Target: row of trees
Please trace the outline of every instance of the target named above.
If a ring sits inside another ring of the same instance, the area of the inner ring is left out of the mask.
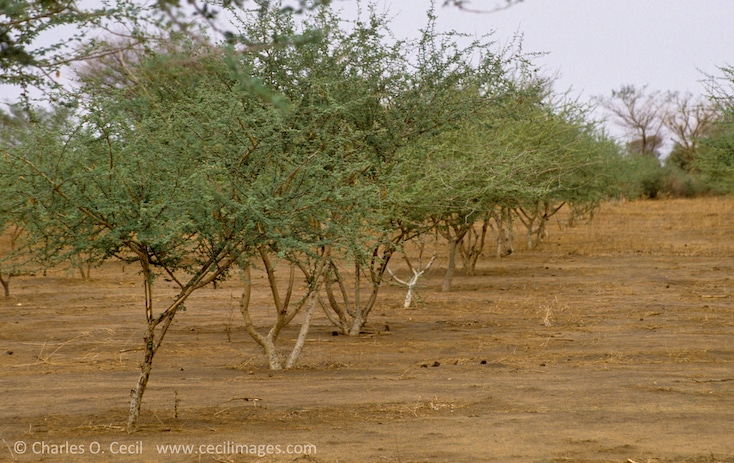
[[[128,427],[135,429],[154,358],[174,318],[194,291],[227,278],[242,278],[241,310],[246,330],[263,349],[271,369],[294,367],[306,339],[312,314],[320,305],[338,331],[357,336],[365,327],[392,259],[408,243],[435,232],[447,240],[449,264],[442,289],[449,291],[457,261],[471,274],[492,228],[498,236],[498,254],[510,253],[513,218],[525,223],[529,248],[544,238],[549,218],[566,204],[582,215],[625,187],[629,165],[619,147],[590,122],[586,108],[556,96],[517,47],[498,48],[487,39],[470,41],[456,34],[437,34],[431,12],[420,41],[395,41],[384,18],[371,12],[355,23],[345,23],[324,4],[299,17],[278,5],[247,12],[234,8],[230,13],[236,28],[216,45],[175,34],[144,48],[131,41],[82,67],[75,92],[57,98],[52,111],[29,108],[5,118],[0,162],[2,223],[17,230],[12,261],[21,266],[47,267],[72,262],[93,265],[115,258],[139,266],[146,326],[140,376],[132,395]],[[251,278],[253,268],[263,272],[275,311],[269,326],[256,326],[249,300],[257,281]],[[277,342],[283,330],[300,314],[302,323],[294,349],[285,357]],[[179,292],[171,301],[155,296],[159,279],[173,280]]]

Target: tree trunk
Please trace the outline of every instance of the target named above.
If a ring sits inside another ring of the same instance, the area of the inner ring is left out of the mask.
[[[348,334],[350,336],[358,336],[360,333],[363,327],[366,322],[365,317],[364,319],[362,310],[358,310],[354,319],[350,330]]]
[[[297,340],[286,366],[286,370],[294,367],[300,355],[305,344],[305,341],[310,327],[314,306],[315,306],[317,289],[309,295],[309,300],[305,315],[305,318],[301,326]]]
[[[89,262],[82,262],[79,266],[80,275],[82,279],[82,280],[87,281],[91,280],[91,270],[92,264]]]
[[[135,430],[138,424],[142,402],[143,395],[147,386],[152,367],[153,358],[160,347],[165,336],[178,310],[188,298],[194,290],[211,281],[218,273],[212,274],[209,280],[204,278],[207,272],[206,268],[195,276],[187,285],[181,286],[181,290],[173,302],[158,316],[154,317],[153,296],[153,276],[147,254],[141,252],[141,265],[144,282],[145,301],[147,328],[145,339],[144,358],[141,367],[141,373],[137,384],[131,391],[131,402],[127,428],[129,432]],[[156,331],[159,328],[159,332],[156,338]],[[223,271],[219,268],[218,272]]]
[[[354,306],[357,313],[355,316],[361,311],[360,287],[361,281],[360,277],[361,273],[361,268],[358,261],[355,260],[355,265],[354,298]]]
[[[258,332],[253,323],[249,311],[249,306],[251,295],[252,287],[250,266],[246,265],[243,269],[244,273],[245,283],[242,297],[240,301],[240,310],[244,320],[245,328],[248,333],[263,349],[269,365],[270,369],[275,370],[280,370],[282,368],[273,337],[272,332],[265,336]]]
[[[491,211],[491,217],[496,224],[497,246],[497,250],[496,254],[498,258],[504,257],[510,255],[514,252],[513,243],[513,212],[510,208],[502,207],[497,211]]]
[[[0,285],[1,283],[4,291],[4,297],[9,299],[10,295],[10,287],[9,289],[10,281],[12,274],[8,273],[6,278],[3,278],[3,274],[1,272],[0,275]]]
[[[476,265],[483,252],[487,231],[489,227],[490,213],[486,212],[482,220],[481,232],[477,232],[473,225],[461,241],[458,249],[463,265],[465,272],[469,277],[475,274]]]
[[[283,366],[276,345],[281,330],[290,323],[301,310],[306,306],[306,318],[299,332],[295,347],[292,351],[285,368],[290,368],[295,364],[303,348],[310,325],[314,308],[331,249],[326,247],[312,275],[309,276],[309,270],[300,263],[291,262],[286,296],[281,301],[277,280],[275,276],[275,267],[270,260],[265,249],[260,249],[260,254],[268,279],[276,310],[276,318],[275,322],[266,335],[261,334],[253,324],[249,311],[249,305],[251,293],[251,278],[249,264],[244,267],[246,282],[240,305],[245,324],[246,331],[263,349],[271,370],[282,370]],[[291,306],[290,302],[295,278],[295,267],[299,267],[309,281],[308,292],[298,301]]]
[[[451,287],[456,265],[456,258],[462,241],[467,234],[473,227],[473,223],[467,223],[468,217],[461,222],[457,223],[448,223],[444,221],[444,225],[437,224],[437,230],[449,243],[449,260],[447,269],[442,286],[442,292],[446,292],[451,291]]]
[[[442,292],[447,292],[451,291],[452,281],[456,264],[456,258],[458,243],[455,239],[450,239],[450,247],[448,267],[444,278],[442,288]]]
[[[149,327],[145,337],[145,351],[143,363],[141,365],[141,373],[136,385],[131,391],[131,401],[127,429],[129,433],[138,427],[143,395],[147,386],[152,367],[152,363],[155,352],[154,345],[155,324]]]
[[[342,333],[347,334],[350,326],[349,319],[354,313],[349,302],[349,299],[343,279],[332,260],[329,264],[329,271],[324,277],[324,286],[328,301],[328,305],[324,301],[319,293],[319,301],[327,317]],[[336,282],[339,288],[344,307],[342,308],[339,304],[334,293],[333,282]]]
[[[281,360],[276,348],[275,341],[271,336],[266,336],[262,345],[269,365],[270,370],[283,370]]]
[[[539,216],[539,201],[532,205],[532,208],[518,207],[514,210],[516,215],[526,228],[526,233],[527,249],[530,250],[534,248],[536,244],[533,237],[535,232],[535,222]]]
[[[409,284],[408,289],[406,296],[404,300],[403,308],[406,309],[410,308],[412,302],[413,296],[413,286]]]
[[[324,286],[327,294],[328,305],[319,295],[319,300],[330,321],[344,334],[350,336],[355,336],[359,335],[367,322],[368,316],[375,304],[387,265],[392,255],[392,251],[385,251],[382,257],[378,259],[379,249],[375,248],[373,252],[373,260],[369,267],[369,284],[371,285],[368,300],[363,304],[361,303],[362,297],[360,286],[360,274],[364,273],[359,265],[355,265],[355,283],[353,287],[352,302],[344,279],[333,262],[330,265],[333,281],[326,276],[327,280]],[[338,304],[334,288],[334,280],[338,283],[339,288],[344,307]],[[328,312],[333,310],[333,314]]]
[[[379,290],[381,286],[382,275],[384,274],[385,264],[377,275],[377,280],[372,281],[372,286],[369,299],[367,301],[362,307],[358,307],[355,313],[355,317],[349,333],[350,336],[358,336],[362,331],[367,322],[368,317],[376,302]]]
[[[159,318],[149,322],[145,338],[144,359],[141,365],[141,373],[136,385],[131,391],[131,402],[127,427],[128,432],[135,430],[138,425],[143,396],[152,370],[152,364],[154,356],[160,346],[165,335],[175,315],[177,308],[186,297],[179,296],[172,306]],[[161,324],[161,329],[160,334],[157,340],[155,334],[156,328]]]

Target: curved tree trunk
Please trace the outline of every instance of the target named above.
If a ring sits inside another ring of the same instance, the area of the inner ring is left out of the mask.
[[[149,320],[148,325],[144,339],[145,344],[144,351],[144,357],[141,367],[141,373],[136,385],[131,391],[131,401],[127,427],[128,431],[135,430],[138,425],[143,396],[152,370],[153,359],[161,345],[164,337],[173,320],[178,309],[193,291],[191,288],[185,288],[176,299],[158,318]],[[146,295],[152,295],[150,288],[146,288]],[[156,330],[160,325],[160,331],[156,337]]]
[[[144,359],[141,365],[141,372],[138,380],[135,386],[131,391],[131,401],[127,426],[128,432],[136,429],[138,425],[144,392],[145,392],[152,368],[153,359],[167,330],[175,315],[175,311],[169,314],[163,323],[163,329],[157,342],[155,338],[155,331],[160,321],[157,320],[149,324],[147,329],[145,338]]]
[[[170,277],[175,279],[181,290],[172,303],[158,316],[154,317],[153,296],[153,275],[150,258],[150,250],[141,244],[130,245],[131,250],[137,254],[140,259],[142,277],[144,281],[145,303],[147,326],[145,338],[144,357],[141,366],[141,373],[136,385],[131,391],[131,401],[127,426],[128,432],[136,429],[138,425],[143,396],[151,373],[153,360],[178,310],[194,291],[212,282],[237,260],[230,254],[230,249],[224,249],[209,259],[191,278],[186,285],[176,279],[170,269],[163,267]]]
[[[451,291],[452,282],[455,271],[456,263],[456,258],[460,244],[473,225],[473,224],[462,223],[457,225],[458,224],[445,225],[442,232],[440,226],[439,229],[440,233],[449,241],[449,258],[447,270],[442,285],[442,292],[447,292]]]
[[[316,299],[317,290],[310,292],[305,315],[305,318],[302,324],[294,347],[285,368],[289,369],[294,367],[303,349],[309,331]]]
[[[250,266],[246,265],[243,269],[245,279],[245,283],[243,291],[243,295],[240,301],[240,310],[244,320],[245,328],[249,335],[262,347],[271,370],[282,370],[282,364],[275,345],[274,333],[272,329],[266,336],[257,331],[252,321],[249,311],[249,306],[252,288]],[[275,334],[276,339],[278,334]]]
[[[487,232],[489,227],[490,213],[488,212],[483,215],[481,228],[478,233],[473,225],[460,243],[459,250],[465,272],[469,276],[474,276],[476,265],[480,256],[482,255],[484,249]]]
[[[324,286],[327,294],[327,302],[320,295],[318,300],[330,320],[339,330],[343,335],[356,336],[362,332],[367,322],[368,317],[376,302],[381,285],[389,262],[396,244],[390,244],[382,249],[382,255],[380,256],[380,246],[373,249],[371,261],[363,264],[356,263],[353,290],[351,297],[347,289],[346,280],[332,261],[329,265],[332,279],[327,276]],[[362,302],[363,296],[360,284],[361,277],[363,273],[369,277],[369,295],[366,301]],[[340,292],[340,298],[337,297],[333,282],[337,282]],[[394,239],[393,243],[400,242],[405,235],[400,235]],[[344,303],[339,304],[338,299]],[[363,270],[365,268],[370,271]]]
[[[294,366],[303,348],[310,325],[313,310],[330,252],[330,247],[324,247],[314,268],[312,274],[303,262],[291,261],[289,265],[290,270],[287,289],[285,297],[281,299],[278,283],[275,277],[275,267],[271,261],[266,249],[260,247],[259,252],[266,272],[276,312],[276,319],[266,335],[260,333],[254,325],[249,312],[249,305],[252,285],[250,268],[247,264],[243,269],[246,280],[240,307],[248,334],[262,347],[271,370],[283,370],[283,363],[276,345],[279,336],[283,328],[287,326],[302,309],[306,306],[306,318],[300,329],[298,337],[285,368],[290,368]],[[299,300],[291,304],[292,291],[295,281],[295,272],[296,267],[300,268],[309,283],[306,294]]]
[[[0,284],[2,285],[4,292],[4,297],[9,299],[10,295],[10,282],[12,275],[12,273],[8,273],[6,277],[3,277],[3,275],[0,271]]]

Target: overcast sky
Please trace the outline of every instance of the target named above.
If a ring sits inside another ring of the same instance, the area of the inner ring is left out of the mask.
[[[495,31],[494,38],[499,43],[508,42],[517,32],[524,36],[524,49],[528,52],[546,52],[546,56],[536,60],[548,75],[558,74],[557,90],[562,91],[572,88],[575,95],[585,98],[609,95],[612,90],[626,84],[638,86],[648,85],[650,90],[670,90],[689,91],[695,94],[703,93],[704,88],[700,81],[705,78],[705,73],[718,75],[718,68],[727,64],[734,65],[734,0],[526,0],[510,8],[490,14],[469,13],[454,7],[442,7],[443,0],[437,0],[438,27],[443,30],[453,30],[479,35]],[[425,12],[430,0],[380,0],[381,8],[387,8],[393,17],[394,29],[408,35],[413,34],[425,24]],[[487,10],[503,5],[505,0],[471,0],[466,7]],[[341,8],[352,2],[336,2]]]

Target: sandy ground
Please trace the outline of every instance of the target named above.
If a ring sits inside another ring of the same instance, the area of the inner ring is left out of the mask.
[[[144,400],[140,431],[129,434],[124,430],[130,391],[138,376],[144,321],[142,286],[134,267],[112,262],[92,271],[90,282],[60,270],[12,279],[12,297],[0,305],[0,462],[492,462],[734,462],[734,198],[606,203],[592,222],[568,229],[554,219],[549,236],[537,250],[525,251],[518,233],[515,253],[508,258],[481,257],[475,277],[458,272],[452,293],[440,293],[446,252],[421,282],[419,304],[402,310],[403,288],[386,286],[370,319],[370,333],[359,337],[336,336],[322,313],[318,313],[298,369],[270,372],[260,350],[244,331],[237,304],[242,289],[236,280],[195,294],[174,323],[158,355]],[[257,323],[265,325],[271,312],[263,290],[253,300]],[[298,325],[284,333],[283,347],[293,342]],[[392,268],[405,275],[404,265],[396,260]]]

